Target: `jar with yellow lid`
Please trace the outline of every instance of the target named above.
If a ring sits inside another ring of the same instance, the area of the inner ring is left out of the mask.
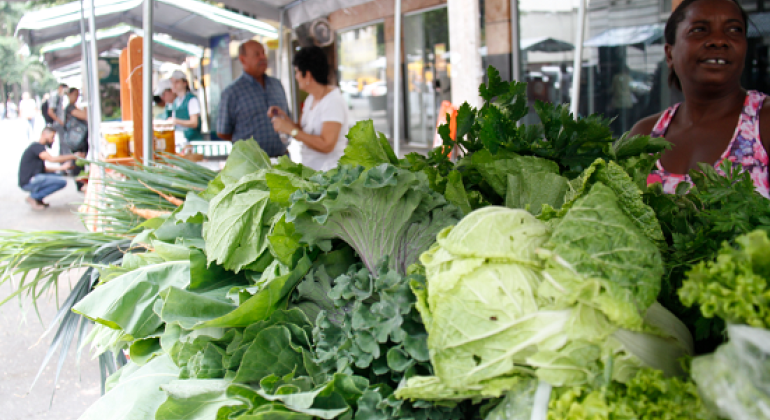
[[[154,148],[155,152],[163,152],[171,154],[175,154],[175,146],[174,135],[175,137],[174,128],[175,130],[174,124],[163,121],[153,121],[154,143]]]
[[[104,123],[101,129],[104,139],[104,150],[103,154],[108,159],[124,158],[128,156],[128,147],[123,129],[122,124],[112,123]]]

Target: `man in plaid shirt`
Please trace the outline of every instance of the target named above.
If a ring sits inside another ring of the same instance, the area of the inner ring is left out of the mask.
[[[239,58],[243,67],[243,74],[224,90],[221,97],[217,125],[217,136],[223,139],[234,141],[245,140],[253,138],[266,153],[271,157],[283,156],[287,153],[286,147],[281,140],[278,134],[274,130],[267,110],[272,106],[278,106],[289,115],[288,106],[284,90],[279,80],[265,75],[268,62],[263,45],[256,41],[250,40],[241,44],[239,48]]]

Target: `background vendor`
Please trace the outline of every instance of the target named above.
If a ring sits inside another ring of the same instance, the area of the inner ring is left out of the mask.
[[[172,116],[167,120],[175,124],[176,136],[176,143],[178,149],[185,146],[187,142],[194,140],[202,140],[201,127],[201,107],[198,98],[191,92],[189,83],[184,73],[178,70],[171,74],[172,91],[177,95],[172,105]]]
[[[683,93],[685,100],[661,113],[642,119],[632,128],[631,133],[664,138],[674,146],[664,153],[647,179],[648,184],[661,183],[665,192],[675,193],[680,183],[693,183],[688,173],[702,163],[712,165],[722,174],[720,167],[726,160],[733,167],[750,173],[756,190],[766,198],[770,198],[767,147],[770,143],[770,110],[766,94],[755,91],[746,91],[741,85],[748,44],[746,35],[748,22],[746,13],[735,0],[685,0],[672,13],[665,27],[665,51],[669,74],[669,85]]]

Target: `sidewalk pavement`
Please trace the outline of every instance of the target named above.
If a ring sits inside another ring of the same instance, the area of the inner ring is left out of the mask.
[[[54,356],[31,392],[30,387],[46,354],[52,335],[39,339],[56,313],[56,296],[43,296],[39,302],[42,325],[28,299],[23,300],[24,307],[20,307],[19,301],[12,301],[0,307],[0,420],[76,420],[100,395],[98,361],[90,359],[89,346],[83,349],[79,370],[75,362],[76,349],[73,343],[61,374],[53,401],[52,396],[58,351]],[[51,206],[43,211],[34,212],[25,201],[27,194],[18,187],[18,164],[22,153],[30,143],[26,140],[25,120],[0,120],[0,142],[3,152],[0,156],[0,229],[10,229],[27,231],[40,230],[60,230],[81,231],[85,230],[75,214],[77,203],[84,201],[83,195],[77,192],[73,179],[69,179],[66,188],[46,198]],[[74,274],[68,285],[66,280],[59,281],[59,302],[64,300],[77,279]],[[9,284],[0,286],[0,302],[13,291]],[[40,116],[35,125],[35,138],[39,138],[44,122]],[[55,155],[59,146],[55,144],[51,150]]]

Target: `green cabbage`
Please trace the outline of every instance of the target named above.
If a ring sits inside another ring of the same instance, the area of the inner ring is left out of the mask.
[[[428,342],[435,378],[413,378],[396,393],[401,398],[441,399],[467,398],[469,393],[476,396],[496,396],[515,385],[517,375],[534,375],[554,386],[572,386],[603,383],[606,371],[611,379],[626,383],[643,365],[663,369],[668,376],[682,373],[677,360],[691,352],[691,342],[685,328],[673,316],[661,315],[666,310],[654,304],[662,272],[661,256],[655,244],[626,212],[612,188],[599,181],[572,202],[564,217],[544,223],[526,211],[490,206],[470,213],[457,226],[444,229],[438,236],[436,244],[420,258],[426,269],[427,288],[413,287],[418,299],[417,305],[429,334]]]

